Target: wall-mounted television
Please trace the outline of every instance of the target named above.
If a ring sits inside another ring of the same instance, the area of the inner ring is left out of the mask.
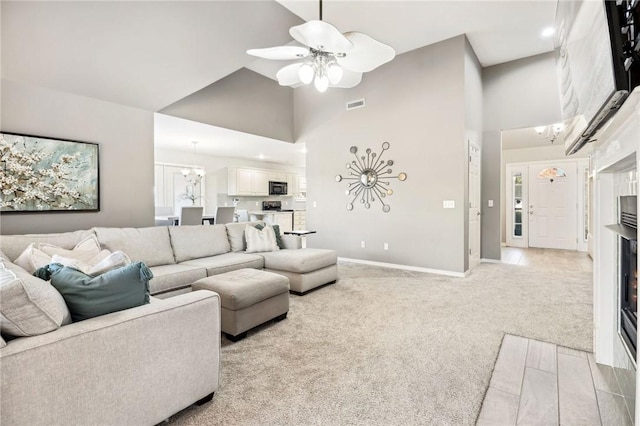
[[[579,151],[584,145],[597,139],[598,132],[622,105],[630,92],[640,84],[640,13],[639,0],[607,0],[603,1],[583,0],[579,1],[559,0],[556,18],[557,36],[555,42],[556,62],[558,71],[562,118],[565,125],[565,151],[567,156]]]

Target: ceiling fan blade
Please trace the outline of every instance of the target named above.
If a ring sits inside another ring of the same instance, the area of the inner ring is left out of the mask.
[[[395,56],[395,50],[391,47],[376,40],[365,34],[358,32],[348,32],[344,34],[347,39],[352,42],[354,47],[342,58],[337,58],[340,65],[349,70],[359,72],[368,72],[387,62],[391,61]]]
[[[309,50],[310,49],[298,46],[280,46],[276,47],[257,49],[253,49],[247,50],[247,53],[251,55],[266,59],[277,60],[292,60],[305,57],[309,55]]]
[[[276,76],[278,81],[280,85],[285,86],[294,86],[302,83],[299,77],[298,71],[302,63],[293,63],[295,64],[288,65],[282,68],[277,72]]]
[[[357,86],[361,82],[363,73],[351,71],[343,68],[343,76],[338,84],[330,84],[330,87],[345,88],[351,88]]]
[[[313,20],[297,26],[292,27],[289,32],[294,39],[299,42],[314,49],[319,50],[333,52],[348,52],[353,48],[353,44],[334,26],[323,21]]]

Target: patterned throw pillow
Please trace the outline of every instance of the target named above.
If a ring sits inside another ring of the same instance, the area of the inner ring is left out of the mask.
[[[269,252],[279,250],[276,240],[275,232],[271,226],[266,226],[264,229],[260,230],[253,226],[247,225],[245,229],[245,236],[247,244],[246,253]]]

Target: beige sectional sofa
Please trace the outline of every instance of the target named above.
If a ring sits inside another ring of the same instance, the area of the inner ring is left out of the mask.
[[[2,424],[155,424],[196,402],[209,400],[219,385],[220,345],[220,298],[212,291],[191,291],[191,284],[202,278],[244,268],[266,269],[288,276],[292,291],[302,293],[337,280],[336,253],[330,250],[300,249],[299,238],[285,236],[286,250],[255,254],[245,253],[244,230],[247,222],[223,225],[134,228],[103,228],[55,234],[0,235],[0,251],[6,265],[23,281],[36,284],[24,297],[36,300],[48,283],[30,275],[12,262],[32,243],[48,243],[69,250],[91,235],[95,235],[103,249],[124,251],[133,261],[144,261],[154,275],[149,284],[152,303],[70,324],[68,313],[47,311],[45,317],[50,323],[43,334],[26,332],[24,336],[0,341],[0,409]],[[8,301],[0,299],[0,306]]]

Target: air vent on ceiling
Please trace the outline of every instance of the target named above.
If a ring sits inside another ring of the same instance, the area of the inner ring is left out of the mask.
[[[347,102],[346,106],[346,110],[350,110],[363,107],[365,106],[365,100],[363,97],[363,99]]]

